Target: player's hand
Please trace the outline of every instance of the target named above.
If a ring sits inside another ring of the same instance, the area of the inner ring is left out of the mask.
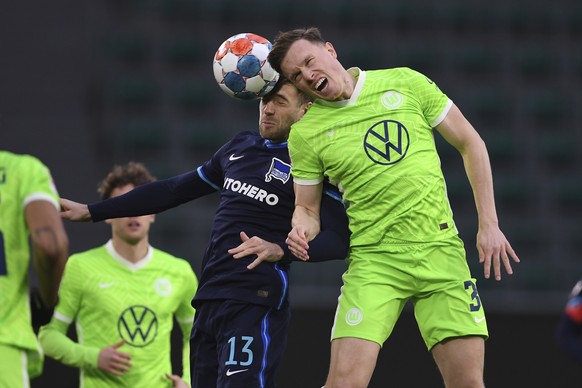
[[[174,388],[190,388],[189,384],[183,380],[180,376],[175,375],[165,374],[166,378],[167,378],[172,381],[173,385]]]
[[[108,373],[119,376],[123,376],[125,372],[127,372],[131,366],[131,355],[117,350],[120,347],[126,342],[123,339],[122,341],[102,349],[99,354],[98,361],[98,367],[102,370]]]
[[[67,199],[61,198],[61,218],[66,219],[72,221],[91,221],[91,215],[87,205],[75,202]]]
[[[521,262],[503,233],[497,226],[490,226],[488,227],[480,227],[477,236],[477,248],[479,255],[479,262],[484,264],[484,278],[490,279],[491,267],[492,265],[496,281],[501,280],[501,264],[509,276],[513,274],[511,263],[511,259],[516,263]]]
[[[286,244],[287,244],[291,253],[298,258],[304,261],[309,260],[308,249],[309,249],[308,240],[308,232],[303,225],[297,225],[290,231],[286,240]]]
[[[240,236],[243,243],[236,247],[228,250],[228,253],[233,255],[233,258],[238,259],[251,255],[257,255],[256,259],[250,264],[247,267],[250,271],[264,261],[271,262],[276,262],[282,259],[284,255],[283,249],[279,245],[264,240],[256,236],[249,238],[245,232],[240,232]]]

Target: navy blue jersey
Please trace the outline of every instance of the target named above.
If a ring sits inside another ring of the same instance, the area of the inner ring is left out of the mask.
[[[291,220],[294,209],[294,195],[291,174],[291,164],[286,142],[277,144],[261,138],[258,134],[250,132],[241,132],[217,151],[211,159],[198,168],[199,175],[212,186],[221,191],[221,198],[215,217],[210,240],[204,259],[199,288],[194,301],[209,299],[233,299],[280,308],[287,302],[289,257],[276,263],[263,263],[249,272],[246,267],[255,257],[250,257],[234,261],[227,250],[241,243],[239,232],[244,231],[250,236],[257,236],[267,241],[283,244],[286,237],[291,228]],[[328,194],[332,188],[327,186],[325,190]],[[233,287],[233,282],[239,286]]]
[[[239,232],[244,230],[250,237],[257,236],[269,242],[283,242],[291,227],[291,219],[294,208],[294,196],[290,170],[291,166],[286,143],[275,144],[261,138],[258,134],[244,132],[237,135],[217,151],[211,159],[198,168],[199,176],[221,192],[220,202],[215,216],[210,240],[203,260],[201,282],[195,301],[210,299],[234,299],[281,308],[287,297],[289,262],[284,260],[276,263],[263,263],[251,271],[246,268],[254,258],[250,257],[235,261],[226,250],[238,246],[241,242]],[[233,283],[238,283],[239,287],[232,287]]]
[[[289,264],[293,257],[288,251],[284,242],[291,227],[291,220],[294,209],[293,181],[290,173],[291,165],[286,142],[276,144],[261,138],[257,132],[241,132],[223,146],[206,162],[196,170],[173,178],[140,186],[124,195],[89,205],[93,221],[116,217],[156,213],[215,191],[220,191],[220,202],[213,222],[211,236],[203,260],[199,286],[194,301],[194,307],[202,300],[232,299],[281,309],[287,305]],[[347,219],[337,188],[325,183],[321,207],[321,232],[309,245],[310,262],[346,258],[349,239]],[[267,241],[280,244],[286,253],[284,259],[276,263],[263,262],[251,271],[246,268],[255,256],[235,260],[227,251],[242,243],[239,233],[243,230],[250,237],[257,236]]]

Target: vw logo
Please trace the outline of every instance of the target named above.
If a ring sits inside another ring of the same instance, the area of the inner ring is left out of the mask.
[[[123,311],[118,321],[118,330],[119,334],[125,341],[128,345],[136,347],[144,347],[150,344],[154,340],[157,335],[158,327],[158,322],[156,314],[146,306],[136,305],[137,306],[132,306]]]
[[[403,159],[407,152],[409,147],[409,133],[405,126],[400,122],[392,120],[383,120],[373,125],[367,132],[364,138],[364,149],[369,159],[378,164],[385,165],[391,165],[396,163]]]

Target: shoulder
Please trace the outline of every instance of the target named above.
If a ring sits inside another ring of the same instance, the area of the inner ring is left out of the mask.
[[[67,261],[67,266],[85,267],[89,265],[95,261],[102,261],[104,256],[109,256],[104,246],[100,246],[88,250],[76,253],[71,255]],[[102,265],[105,263],[99,263]]]
[[[258,132],[250,131],[244,131],[237,133],[229,142],[235,144],[249,141],[254,142],[261,139],[260,135]]]
[[[198,279],[190,263],[186,260],[175,256],[169,253],[154,248],[154,252],[156,259],[156,265],[159,271],[164,273],[171,278],[175,280],[185,288],[189,288],[198,284]]]
[[[397,67],[395,68],[384,69],[378,70],[370,70],[366,71],[366,80],[381,80],[392,79],[396,81],[400,81],[412,79],[427,79],[428,77],[416,70],[406,67]]]
[[[241,150],[249,148],[261,143],[262,139],[258,132],[248,131],[244,131],[236,134],[228,141],[215,153],[215,157],[223,157],[233,152],[240,152]]]
[[[192,270],[191,265],[186,259],[181,258],[162,250],[153,247],[153,252],[155,256],[158,259],[163,261],[163,265],[167,267],[176,269],[181,270]]]
[[[0,162],[10,170],[16,170],[21,177],[22,175],[34,177],[40,174],[45,175],[50,175],[49,169],[42,161],[33,155],[25,154],[17,154],[7,151],[0,151]]]

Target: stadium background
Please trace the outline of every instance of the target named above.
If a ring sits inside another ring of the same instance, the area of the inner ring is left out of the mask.
[[[582,4],[575,0],[533,1],[463,1],[307,0],[253,1],[219,0],[55,0],[51,2],[34,1],[1,3],[0,15],[0,148],[37,155],[50,167],[62,196],[83,202],[97,201],[96,186],[113,164],[135,160],[144,162],[159,179],[198,167],[221,144],[239,130],[256,129],[258,104],[230,99],[216,86],[211,69],[212,55],[225,38],[237,32],[255,32],[271,39],[281,30],[316,25],[335,46],[344,65],[367,69],[406,66],[419,70],[435,81],[462,110],[487,142],[492,159],[500,225],[522,259],[513,278],[505,277],[501,283],[483,280],[475,249],[476,217],[470,190],[458,153],[437,138],[455,216],[487,311],[492,337],[487,344],[486,381],[491,387],[580,387],[582,370],[558,351],[552,337],[569,289],[582,274],[582,152],[582,49]],[[328,359],[328,338],[344,263],[293,265],[291,294],[293,315],[288,351],[279,375],[280,387],[319,387],[324,381]],[[421,341],[410,310],[406,311],[381,355],[371,387],[415,387],[439,386],[439,375]],[[218,196],[213,195],[159,215],[151,237],[152,244],[189,260],[198,273]],[[73,253],[103,243],[110,235],[106,224],[67,224]],[[44,375],[32,387],[75,386],[77,372],[49,361]]]

